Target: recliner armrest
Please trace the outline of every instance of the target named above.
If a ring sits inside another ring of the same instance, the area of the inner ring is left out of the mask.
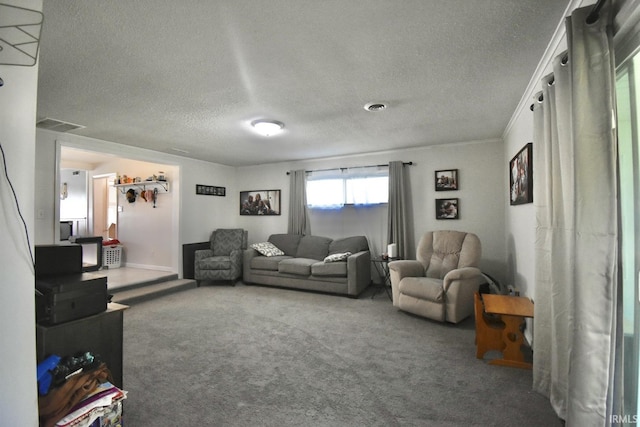
[[[402,279],[406,277],[425,277],[425,269],[423,264],[416,260],[399,260],[397,261],[393,261],[388,263],[389,274],[391,283],[392,293],[392,302],[394,306],[398,306],[399,296],[399,284]]]
[[[389,262],[388,266],[390,273],[396,278],[398,282],[405,277],[425,277],[425,269],[422,263],[416,260],[399,260],[390,262]]]
[[[214,256],[213,251],[210,249],[204,249],[202,250],[197,250],[194,252],[195,262],[200,261],[200,260]]]
[[[244,249],[235,249],[231,251],[229,256],[232,261],[233,262],[237,262],[239,265],[242,261],[243,257]]]
[[[478,289],[483,277],[480,269],[473,267],[465,267],[453,270],[446,274],[443,280],[443,287],[446,304],[446,316],[445,320],[452,323],[457,323],[465,318],[474,311],[474,299],[473,295]]]
[[[482,274],[480,269],[475,267],[465,267],[461,268],[452,270],[446,274],[443,280],[443,287],[445,292],[448,292],[450,286],[455,282],[462,282],[460,283],[468,282],[472,284],[479,283]]]

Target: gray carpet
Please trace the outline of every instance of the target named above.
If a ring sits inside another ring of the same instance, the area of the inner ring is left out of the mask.
[[[490,365],[475,358],[473,319],[468,319],[458,325],[441,324],[397,311],[383,292],[371,300],[369,292],[357,299],[306,292],[238,284],[234,286],[205,286],[134,305],[124,314],[124,387],[129,393],[125,405],[124,419],[126,427],[171,426],[561,426],[547,399],[531,390],[532,371]]]

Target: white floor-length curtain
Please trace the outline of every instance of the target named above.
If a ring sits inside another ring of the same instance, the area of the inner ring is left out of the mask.
[[[617,267],[618,245],[617,221],[616,149],[613,119],[615,78],[611,35],[605,10],[596,23],[586,24],[586,18],[593,7],[586,7],[574,11],[566,21],[568,53],[556,58],[553,65],[553,74],[543,79],[542,98],[536,100],[534,112],[534,203],[536,207],[535,290],[533,386],[535,390],[549,396],[552,405],[559,416],[570,426],[602,426],[611,424],[615,360],[618,276]]]
[[[290,173],[290,191],[289,206],[288,233],[295,234],[310,235],[311,231],[307,205],[306,192],[306,170],[297,170]]]

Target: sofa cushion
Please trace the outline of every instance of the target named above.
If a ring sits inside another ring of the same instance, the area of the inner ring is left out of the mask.
[[[250,266],[252,269],[263,270],[278,271],[278,266],[280,262],[285,259],[290,259],[291,257],[283,255],[284,256],[274,256],[270,257],[262,256],[258,256],[251,259]]]
[[[314,259],[300,258],[291,258],[282,260],[278,265],[278,270],[280,273],[284,273],[307,276],[311,275],[311,266],[319,261]]]
[[[351,237],[343,238],[334,240],[330,243],[328,251],[329,254],[343,253],[346,252],[357,253],[361,251],[369,250],[368,242],[365,236],[353,236]]]
[[[314,276],[337,277],[347,277],[347,262],[343,261],[338,262],[332,262],[328,263],[324,262],[318,262],[314,263],[311,267],[311,274]]]
[[[298,246],[296,254],[296,258],[305,258],[317,260],[323,260],[328,254],[328,250],[332,239],[326,237],[316,236],[303,236]]]
[[[344,261],[353,253],[349,252],[346,252],[342,253],[337,253],[326,256],[323,261],[325,263],[330,263],[335,262]]]
[[[268,241],[272,243],[281,250],[288,256],[296,256],[297,249],[300,241],[303,235],[291,234],[274,234],[269,237]]]
[[[285,255],[286,254],[271,242],[262,242],[260,243],[251,244],[251,248],[255,249],[261,254],[268,257]]]
[[[197,267],[202,270],[227,270],[231,269],[232,262],[228,256],[213,256],[215,257],[210,257],[197,261]]]

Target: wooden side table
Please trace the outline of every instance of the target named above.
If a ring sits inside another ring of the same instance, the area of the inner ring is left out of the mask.
[[[502,359],[493,359],[490,364],[523,368],[528,369],[533,368],[531,363],[525,362],[521,347],[524,341],[524,336],[520,329],[526,317],[534,318],[534,306],[530,299],[523,297],[489,294],[483,294],[484,307],[487,313],[499,314],[505,325],[502,335],[505,346]]]

